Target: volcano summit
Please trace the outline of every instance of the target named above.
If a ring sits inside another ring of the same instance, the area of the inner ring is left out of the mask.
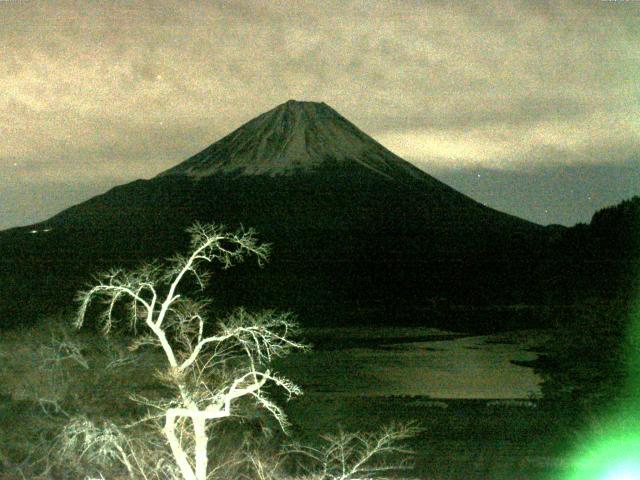
[[[383,147],[325,103],[289,101],[255,118],[201,152],[159,175],[184,175],[199,177],[222,173],[227,174],[239,173],[245,175],[293,175],[316,169],[329,160],[340,167],[348,167],[352,163],[391,179],[401,180],[406,175],[426,178],[422,172]]]
[[[88,275],[116,264],[131,266],[142,260],[167,256],[186,247],[184,229],[195,221],[222,223],[231,228],[241,225],[255,228],[262,240],[273,244],[272,261],[262,270],[248,266],[216,275],[212,293],[220,306],[275,307],[295,311],[303,321],[322,323],[419,321],[433,302],[473,305],[535,301],[539,291],[536,270],[541,249],[548,235],[545,228],[486,207],[459,193],[395,155],[324,103],[289,101],[253,119],[194,156],[148,180],[139,180],[123,185],[66,210],[48,220],[32,226],[0,232],[2,322],[29,306],[39,310],[65,304]]]

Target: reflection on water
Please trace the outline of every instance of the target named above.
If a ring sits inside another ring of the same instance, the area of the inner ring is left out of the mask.
[[[442,339],[446,332],[432,332],[436,340],[400,342],[398,338],[388,343],[379,339],[366,345],[351,346],[330,350],[317,350],[307,354],[291,356],[282,366],[281,371],[301,385],[307,393],[324,393],[358,395],[418,395],[436,398],[527,398],[531,396],[539,396],[541,379],[531,368],[515,365],[511,361],[528,361],[536,359],[537,354],[529,350],[536,342],[534,332],[512,336],[506,342],[504,335],[459,337],[452,336]]]

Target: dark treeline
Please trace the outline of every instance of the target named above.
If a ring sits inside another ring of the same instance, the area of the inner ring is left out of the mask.
[[[552,241],[554,260],[550,263],[553,267],[557,290],[551,293],[559,300],[564,299],[573,306],[562,315],[551,315],[549,325],[556,328],[551,341],[546,347],[546,353],[534,364],[545,380],[543,392],[547,400],[566,404],[577,410],[576,421],[589,417],[601,409],[607,410],[619,400],[637,396],[636,384],[628,380],[640,370],[636,366],[640,348],[640,341],[636,338],[640,289],[638,285],[640,250],[640,197],[636,196],[617,205],[605,208],[595,213],[589,224],[579,224],[562,232]]]
[[[637,292],[640,254],[640,197],[636,196],[617,205],[598,210],[593,216],[590,224],[579,224],[561,232],[552,239],[550,250],[550,264],[549,279],[555,279],[558,290],[552,293],[559,299],[564,298],[571,302],[598,301],[603,302],[632,300]]]

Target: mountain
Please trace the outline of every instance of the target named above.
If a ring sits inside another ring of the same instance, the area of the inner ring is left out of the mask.
[[[194,156],[148,180],[136,180],[70,208],[39,224],[0,232],[0,322],[16,322],[68,304],[75,290],[94,272],[116,265],[132,266],[141,260],[167,256],[187,246],[184,229],[196,220],[257,228],[261,239],[273,244],[272,261],[262,271],[249,264],[217,274],[211,293],[221,308],[237,304],[256,307],[272,306],[297,312],[302,321],[321,323],[374,322],[428,322],[433,305],[443,302],[478,306],[539,301],[542,284],[538,270],[549,235],[548,229],[480,205],[395,155],[324,103],[288,101],[252,120]]]
[[[391,181],[400,181],[418,178],[435,186],[438,182],[380,145],[333,109],[323,103],[290,101],[257,117],[196,155],[159,175],[185,175],[196,178],[220,174],[267,175],[271,176],[300,174],[320,167],[329,161],[342,168],[357,166],[365,168]]]

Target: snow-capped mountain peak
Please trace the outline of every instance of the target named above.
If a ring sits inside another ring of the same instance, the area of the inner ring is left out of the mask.
[[[392,153],[358,128],[325,103],[290,100],[256,117],[206,149],[160,175],[183,175],[198,177],[230,173],[248,175],[287,175],[315,169],[327,161],[344,166],[354,162],[387,177],[396,178],[398,174],[422,177],[427,175]]]

